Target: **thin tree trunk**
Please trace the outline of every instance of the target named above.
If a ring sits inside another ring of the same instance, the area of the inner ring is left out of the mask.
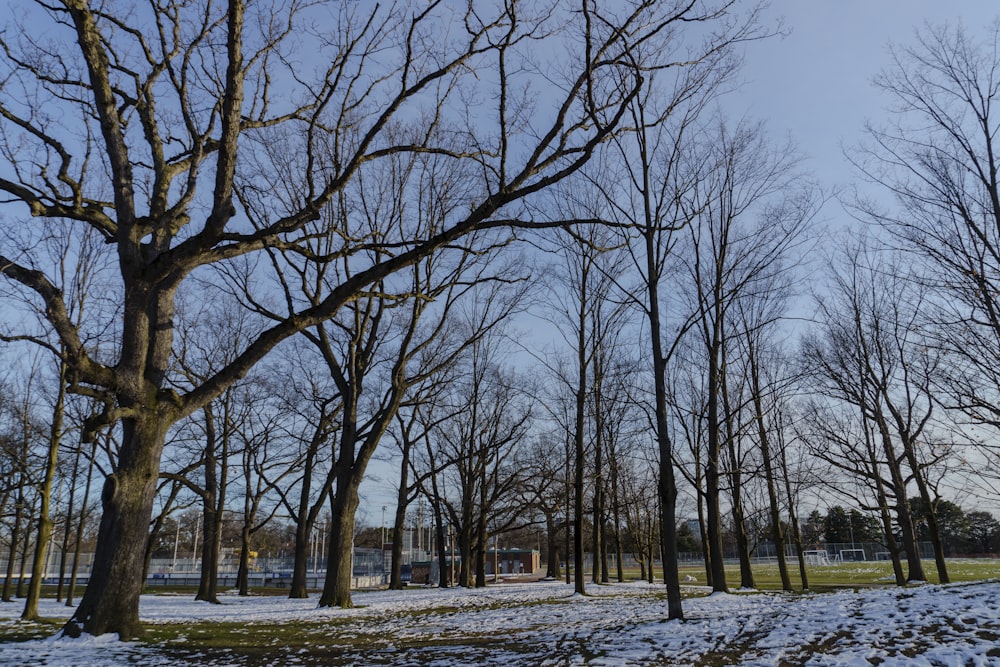
[[[907,582],[924,581],[925,577],[920,556],[916,534],[906,495],[906,485],[900,469],[900,463],[896,457],[886,425],[876,415],[876,424],[879,429],[883,447],[891,477],[895,496],[897,519],[907,560]]]
[[[754,343],[748,341],[752,347],[748,354],[752,387],[752,398],[758,432],[758,436],[765,473],[765,479],[768,495],[772,529],[771,534],[775,547],[780,577],[783,590],[788,591],[792,590],[789,572],[785,559],[785,535],[781,519],[780,506],[775,480],[773,461],[771,457],[770,438],[765,423],[765,417],[761,395],[760,370],[757,364],[756,351],[753,347]]]
[[[559,579],[561,576],[558,546],[558,529],[556,525],[556,518],[553,512],[547,511],[545,515],[546,521],[547,547],[547,559],[546,579]]]
[[[866,426],[865,431],[865,440],[872,472],[876,487],[876,495],[879,507],[883,530],[893,569],[896,586],[904,586],[906,581],[901,561],[899,547],[895,537],[893,521],[884,482],[879,471],[878,461],[870,430]]]
[[[618,467],[617,456],[613,456],[611,463],[611,482],[613,527],[616,553],[617,578],[619,582],[624,582],[623,559],[623,549],[621,537],[621,512],[620,491],[618,485]]]
[[[799,523],[795,509],[796,505],[791,483],[787,460],[785,443],[779,443],[780,460],[789,512],[789,518],[800,571],[800,577],[803,591],[809,590],[808,577],[803,544]],[[779,430],[779,439],[783,431]]]
[[[73,606],[82,548],[82,539],[87,517],[87,502],[89,498],[92,483],[93,473],[95,466],[94,461],[97,445],[96,438],[92,444],[87,475],[76,532],[73,562],[69,587],[66,599],[66,606]]]
[[[29,549],[31,545],[29,526],[31,522],[31,514],[30,510],[25,522],[28,524],[24,532],[24,540],[22,540],[21,551],[19,561],[19,574],[15,593],[16,597],[21,598],[25,596],[24,590],[26,585],[27,578],[27,568]]]
[[[81,448],[77,448],[74,458],[73,468],[70,477],[66,516],[60,550],[59,574],[56,598],[57,602],[61,602],[63,598],[69,547],[72,533],[72,519],[75,509],[76,490],[79,474],[79,467],[81,456]]]
[[[15,565],[17,561],[17,550],[22,537],[21,523],[23,518],[25,501],[23,490],[24,481],[22,473],[19,477],[20,483],[16,500],[8,554],[7,565],[1,601],[8,602],[12,601],[12,589]]]
[[[936,512],[936,503],[932,497],[923,474],[923,467],[919,465],[912,440],[909,434],[904,434],[904,429],[900,427],[900,434],[905,455],[912,471],[925,512],[929,537],[932,543],[939,583],[944,584],[950,583],[950,578],[948,574],[945,554]]]
[[[409,499],[408,480],[411,443],[408,433],[403,433],[399,481],[393,531],[394,538],[392,545],[389,589],[394,590],[401,590],[405,587],[402,580],[402,542],[400,538],[403,533],[406,513]]]

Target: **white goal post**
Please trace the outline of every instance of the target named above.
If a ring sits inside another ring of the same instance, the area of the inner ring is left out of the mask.
[[[811,565],[831,565],[826,550],[807,550],[802,553],[806,564]]]
[[[864,549],[842,549],[840,552],[840,562],[851,562],[866,561],[867,559]]]

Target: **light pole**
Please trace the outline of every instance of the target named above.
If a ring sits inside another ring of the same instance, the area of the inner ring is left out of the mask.
[[[382,508],[382,541],[381,539],[383,549],[386,542],[386,533],[385,514],[387,506],[383,505]]]

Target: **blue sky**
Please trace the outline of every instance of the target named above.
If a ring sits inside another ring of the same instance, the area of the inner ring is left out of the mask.
[[[782,15],[790,35],[748,45],[743,75],[745,83],[731,101],[733,111],[766,121],[772,137],[779,140],[787,131],[809,159],[808,166],[827,188],[847,184],[853,176],[843,156],[842,145],[857,144],[867,118],[877,123],[888,100],[872,86],[872,78],[889,63],[888,44],[914,44],[914,31],[926,24],[961,24],[977,39],[982,39],[1000,13],[1000,1],[986,0],[774,0],[765,17],[771,21]]]

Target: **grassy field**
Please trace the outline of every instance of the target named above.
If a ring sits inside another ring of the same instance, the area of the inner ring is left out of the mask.
[[[308,652],[315,661],[305,664],[338,664],[337,655],[356,655],[363,647],[385,641],[375,629],[359,629],[356,619],[348,618],[318,622],[308,620],[254,625],[252,633],[244,623],[202,621],[157,623],[149,625],[142,644],[155,644],[163,657],[184,662],[196,654],[219,659],[225,656],[240,657],[236,662],[223,664],[267,665],[277,653],[288,656],[298,651]],[[812,593],[849,589],[892,588],[894,583],[891,566],[888,562],[859,562],[809,567],[810,589]],[[9,617],[0,621],[0,642],[20,642],[50,635],[58,630],[63,622],[55,619],[39,623],[23,623]],[[488,634],[463,632],[446,636],[426,636],[416,633],[401,643],[397,638],[394,645],[414,650],[439,644],[460,646],[469,651],[480,642],[497,642]],[[1000,561],[974,560],[951,560],[948,564],[952,582],[1000,579]],[[418,626],[427,620],[422,616],[445,617],[462,613],[458,608],[434,608],[421,611],[411,610],[398,612],[395,623]],[[780,590],[780,581],[777,565],[755,565],[755,588],[761,591]],[[704,570],[695,566],[682,569],[681,580],[689,576],[696,579],[686,591],[692,598],[703,594],[698,586],[705,583]],[[732,591],[739,585],[739,567],[727,567],[727,578]],[[931,584],[938,582],[933,561],[924,561],[925,572]],[[193,595],[193,590],[167,590],[157,587],[149,593],[165,593],[169,595]],[[790,572],[796,592],[801,589],[798,567],[790,564]],[[286,596],[288,590],[274,589],[269,591],[255,591],[256,595]],[[638,577],[639,572],[626,572],[626,579]],[[45,589],[45,594],[54,597],[54,590]],[[658,600],[663,594],[658,591],[651,594]],[[551,601],[544,601],[547,607],[558,603]]]
[[[867,561],[807,567],[807,572],[810,588],[814,593],[838,589],[888,585],[895,585],[891,562],[886,561]],[[952,582],[975,581],[1000,577],[1000,561],[989,560],[955,559],[947,562],[949,576]],[[774,565],[754,565],[755,588],[759,590],[781,590],[781,582],[778,567]],[[923,565],[926,580],[931,583],[940,583],[934,561],[924,560]],[[789,563],[789,572],[793,589],[801,590],[802,586],[798,564]],[[727,581],[732,588],[738,586],[740,581],[739,566],[727,566]],[[703,568],[685,568],[681,573],[682,581],[687,574],[697,578],[700,583],[706,582]]]

